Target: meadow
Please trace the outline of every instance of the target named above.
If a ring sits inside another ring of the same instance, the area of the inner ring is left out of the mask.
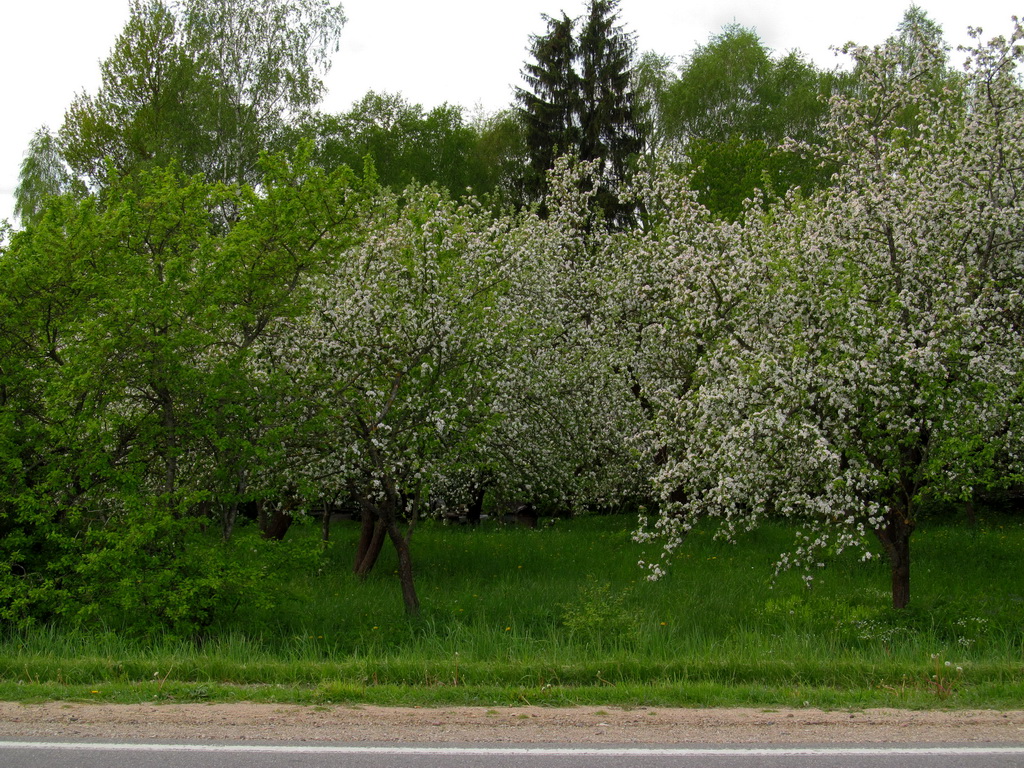
[[[928,521],[913,535],[912,596],[909,609],[891,609],[888,565],[880,558],[864,563],[853,550],[831,558],[808,589],[797,571],[772,579],[774,561],[790,543],[793,533],[779,524],[744,535],[736,545],[716,540],[709,526],[695,528],[666,577],[651,583],[636,561],[656,554],[631,541],[635,518],[620,514],[557,520],[533,530],[486,521],[478,529],[425,522],[412,538],[422,617],[410,620],[404,613],[391,550],[386,549],[374,572],[362,584],[350,572],[358,525],[335,524],[330,545],[320,552],[317,525],[295,525],[283,544],[263,544],[249,526],[239,530],[231,545],[238,558],[269,552],[291,567],[269,571],[261,601],[242,600],[196,638],[132,634],[109,625],[65,627],[55,624],[5,633],[0,639],[0,699],[77,699],[111,701],[247,700],[310,703],[436,705],[595,704],[617,706],[976,707],[1019,708],[1024,702],[1024,526],[1019,518],[992,514],[971,525],[955,515]]]

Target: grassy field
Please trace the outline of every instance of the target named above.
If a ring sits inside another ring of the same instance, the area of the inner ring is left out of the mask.
[[[636,562],[652,554],[630,540],[634,521],[623,515],[562,520],[536,530],[486,524],[477,530],[428,523],[415,533],[413,544],[423,616],[415,621],[404,617],[392,554],[387,551],[367,583],[358,583],[349,573],[357,525],[336,525],[331,546],[320,558],[300,557],[288,580],[268,580],[269,603],[261,609],[242,604],[199,639],[130,636],[111,626],[88,631],[41,628],[0,637],[0,698],[28,700],[67,698],[118,701],[239,700],[423,705],[596,704],[617,706],[980,707],[1024,707],[1024,526],[1018,518],[982,518],[974,528],[957,519],[927,524],[913,535],[912,607],[900,613],[889,608],[888,571],[884,562],[861,563],[854,552],[831,561],[809,591],[795,572],[770,583],[774,560],[792,537],[784,527],[769,527],[748,535],[736,545],[715,541],[710,529],[695,530],[667,578],[651,583]],[[315,550],[318,530],[312,525],[292,530],[292,549]],[[233,545],[242,557],[258,548],[253,531],[243,528]]]

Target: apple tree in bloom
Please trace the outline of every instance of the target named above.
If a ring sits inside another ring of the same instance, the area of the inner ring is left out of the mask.
[[[840,168],[829,188],[810,200],[795,194],[769,209],[750,208],[735,228],[707,222],[691,197],[669,178],[652,181],[647,192],[655,223],[639,240],[662,264],[663,321],[646,327],[642,373],[656,413],[650,439],[665,456],[654,480],[666,502],[637,537],[664,541],[664,560],[648,565],[656,578],[699,515],[718,518],[726,538],[774,517],[797,522],[798,539],[778,565],[804,567],[808,580],[829,554],[850,546],[865,547],[874,535],[891,566],[893,606],[906,607],[910,596],[910,539],[926,503],[969,498],[973,492],[1020,476],[1022,325],[1024,102],[1019,78],[1024,32],[1015,21],[1013,33],[970,50],[961,92],[935,87],[934,71],[944,51],[925,44],[912,61],[893,43],[875,49],[851,48],[860,82],[854,97],[833,99],[824,148],[822,159]]]
[[[417,520],[438,503],[440,490],[478,461],[477,447],[499,417],[493,408],[498,376],[519,356],[530,330],[522,325],[518,309],[509,302],[509,284],[517,279],[530,254],[516,246],[507,221],[491,217],[476,202],[458,206],[431,188],[410,188],[400,195],[383,192],[363,209],[362,234],[354,244],[341,244],[332,270],[309,281],[314,300],[304,315],[290,322],[288,330],[263,353],[295,378],[293,395],[307,422],[296,436],[296,483],[358,498],[375,528],[387,535],[397,551],[404,604],[410,615],[420,610],[413,579],[410,539]]]
[[[548,176],[547,216],[525,214],[516,221],[516,238],[529,253],[529,267],[512,287],[514,304],[531,332],[528,354],[506,366],[500,381],[497,404],[504,417],[487,438],[485,463],[490,486],[496,501],[527,503],[567,512],[613,507],[648,490],[646,477],[628,437],[635,431],[640,407],[612,350],[618,342],[617,284],[621,282],[625,256],[620,250],[626,235],[607,227],[592,199],[594,185],[587,181],[594,167],[562,160]]]

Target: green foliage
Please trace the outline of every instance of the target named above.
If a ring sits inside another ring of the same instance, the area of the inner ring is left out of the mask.
[[[313,137],[316,148],[314,159],[317,165],[329,171],[344,165],[361,172],[367,163],[380,184],[397,192],[415,183],[437,186],[447,191],[454,200],[466,196],[468,190],[480,198],[495,193],[510,171],[505,157],[509,152],[508,145],[516,137],[501,135],[511,127],[497,120],[487,127],[488,135],[466,122],[461,108],[445,104],[425,112],[421,106],[407,103],[401,96],[369,92],[346,113],[334,115],[312,114],[296,127],[295,134]]]
[[[256,356],[255,343],[302,310],[306,300],[299,278],[323,269],[353,234],[363,193],[347,170],[325,175],[300,156],[293,161],[269,158],[263,195],[183,177],[172,169],[140,171],[129,180],[110,173],[104,201],[52,197],[27,229],[14,235],[0,262],[3,365],[0,369],[0,458],[6,471],[0,484],[0,552],[10,567],[2,591],[3,618],[22,624],[79,611],[76,601],[128,619],[149,612],[154,627],[199,627],[234,587],[244,593],[246,581],[196,542],[193,526],[210,524],[213,511],[225,538],[230,536],[240,502],[284,495],[288,465],[282,434],[295,435],[296,410],[281,395],[292,383],[269,358]],[[234,210],[238,223],[226,232],[214,211]],[[91,580],[98,590],[85,594]]]
[[[4,549],[15,565],[0,578],[0,622],[23,629],[44,622],[91,632],[106,626],[126,635],[167,638],[198,636],[215,621],[223,621],[244,606],[247,611],[268,611],[279,597],[280,583],[315,565],[320,549],[282,544],[248,536],[226,543],[206,530],[206,522],[199,518],[174,514],[162,508],[127,509],[104,524],[82,527],[72,539],[56,527],[50,528],[45,562],[28,562],[28,550],[40,546],[25,535],[5,542]]]
[[[18,186],[15,191],[15,204],[14,213],[23,224],[27,224],[42,211],[47,199],[73,190],[76,186],[72,175],[65,163],[55,138],[45,126],[38,130],[31,140],[20,170]]]
[[[686,59],[677,78],[659,88],[658,113],[663,152],[678,160],[691,177],[701,203],[717,214],[733,221],[738,218],[747,199],[755,199],[757,189],[771,197],[798,185],[807,193],[826,183],[832,171],[801,158],[800,153],[779,148],[787,138],[814,143],[820,138],[820,125],[828,110],[828,96],[843,83],[841,74],[820,71],[795,52],[778,59],[773,58],[754,30],[731,24]]]
[[[666,126],[662,111],[665,93],[669,86],[675,80],[673,61],[671,57],[651,51],[646,51],[640,55],[632,71],[632,90],[634,94],[634,111],[641,136],[646,142],[643,151],[645,155],[652,156],[665,153],[667,149],[666,140]]]
[[[547,174],[560,156],[567,155],[595,165],[593,205],[610,226],[627,226],[634,222],[634,211],[620,196],[644,142],[639,115],[634,103],[632,70],[635,47],[633,36],[618,23],[618,0],[590,0],[578,34],[574,35],[575,22],[563,13],[561,20],[544,15],[548,28],[547,34],[531,38],[532,61],[526,63],[522,73],[528,87],[516,89],[519,111],[524,126],[529,163],[524,187],[531,201],[540,203],[543,212],[549,192]]]
[[[94,189],[106,186],[109,166],[121,177],[174,162],[187,174],[203,173],[209,180],[254,184],[260,180],[259,155],[279,147],[283,132],[298,113],[318,103],[322,90],[320,74],[328,70],[344,18],[340,7],[320,0],[195,0],[171,5],[160,0],[133,0],[129,20],[101,68],[102,85],[95,95],[80,93],[68,110],[58,138],[62,159]]]
[[[526,199],[523,174],[527,164],[526,136],[522,122],[513,110],[504,110],[494,114],[477,116],[472,125],[477,135],[476,157],[481,166],[488,169],[487,184],[481,188],[479,181],[473,188],[474,193],[480,195],[482,199],[489,199],[496,208],[503,209],[523,206]]]
[[[278,576],[254,558],[240,557],[225,544],[200,531],[201,520],[174,515],[159,509],[128,510],[102,528],[89,528],[70,574],[61,587],[69,600],[63,611],[71,623],[88,627],[107,626],[131,633],[191,637],[202,631],[216,618],[244,604],[255,609],[270,604],[268,586]]]
[[[724,141],[729,139],[770,141],[777,144],[787,137],[805,139],[815,136],[818,122],[828,109],[821,99],[828,79],[796,52],[775,60],[754,30],[733,24],[726,27],[705,45],[700,45],[686,60],[677,79],[668,86],[662,98],[663,119],[668,134],[683,142],[693,138],[709,141]]]
[[[120,174],[130,174],[142,169],[178,161],[188,174],[203,171],[203,158],[213,151],[213,137],[205,134],[204,125],[210,121],[210,91],[217,86],[199,70],[193,58],[179,40],[179,23],[172,8],[159,0],[133,0],[130,17],[109,56],[101,65],[102,86],[94,97],[81,92],[67,111],[60,133],[60,145],[63,157],[74,171],[94,186],[103,184],[109,161]]]
[[[609,583],[591,579],[585,586],[581,587],[577,598],[562,608],[562,623],[575,641],[593,644],[597,649],[607,644],[628,643],[636,638],[639,628],[639,624],[631,605],[626,601],[630,598],[629,590],[622,590]]]

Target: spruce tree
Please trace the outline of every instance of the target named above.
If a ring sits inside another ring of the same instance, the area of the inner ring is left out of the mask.
[[[631,72],[635,46],[633,36],[618,24],[617,10],[618,0],[591,0],[585,23],[580,35],[577,53],[581,77],[579,156],[581,160],[599,162],[598,202],[609,224],[621,226],[633,221],[630,208],[619,202],[617,191],[626,179],[632,159],[641,152],[643,143],[636,115],[631,84]]]
[[[524,65],[523,76],[528,87],[517,89],[519,112],[523,121],[529,158],[525,187],[530,200],[539,201],[543,212],[547,172],[558,157],[566,154],[597,163],[597,204],[606,222],[613,226],[623,226],[632,222],[632,213],[618,200],[618,190],[627,176],[631,161],[642,149],[643,139],[633,102],[631,74],[635,46],[633,38],[618,22],[618,0],[590,0],[576,36],[577,22],[563,14],[560,19],[544,16],[548,26],[547,34],[532,38],[530,48],[533,60]]]
[[[573,35],[573,21],[563,13],[562,19],[544,16],[548,29],[546,34],[532,37],[530,47],[533,60],[524,66],[523,77],[529,89],[518,88],[516,93],[524,128],[529,165],[524,169],[524,187],[528,200],[542,203],[546,193],[546,174],[560,155],[579,152],[578,102],[581,88],[578,74],[575,69],[576,45]]]

